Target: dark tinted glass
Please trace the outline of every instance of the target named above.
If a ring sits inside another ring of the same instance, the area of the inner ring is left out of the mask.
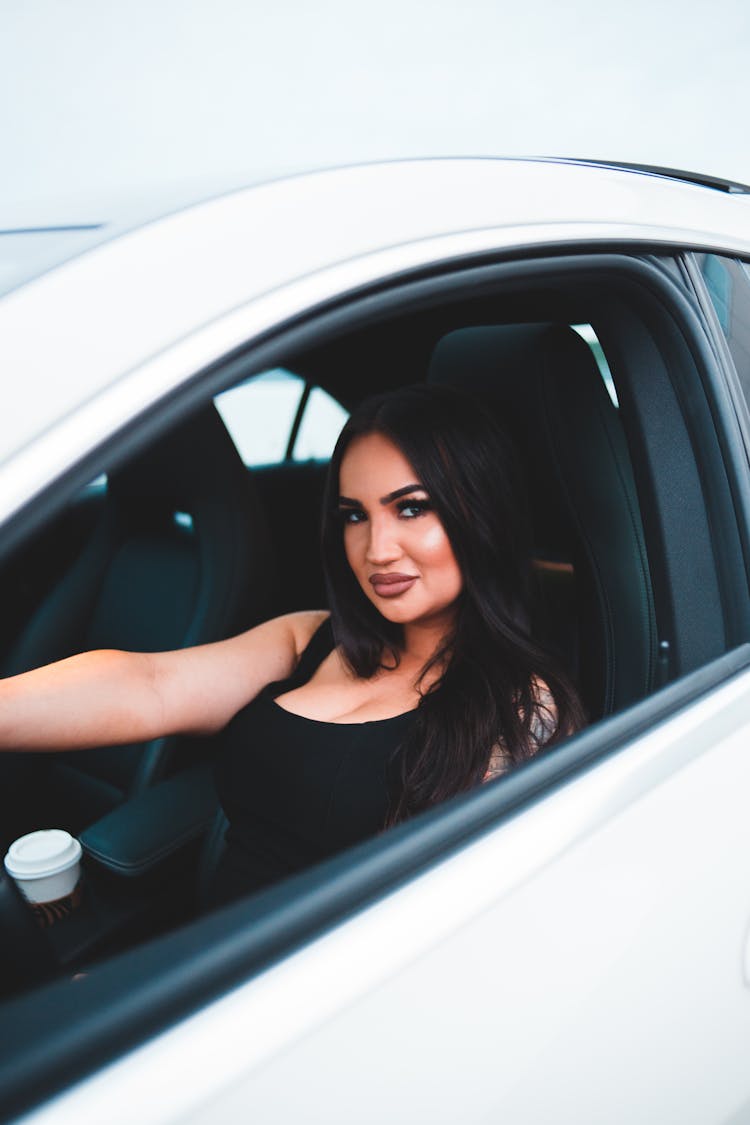
[[[742,385],[746,400],[750,406],[750,265],[743,261],[710,254],[695,255],[724,333]]]

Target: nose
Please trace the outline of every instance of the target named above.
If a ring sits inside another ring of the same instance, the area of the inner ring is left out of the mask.
[[[402,552],[397,533],[392,520],[388,518],[388,513],[378,513],[369,520],[368,527],[369,531],[366,555],[367,562],[371,565],[378,566],[389,564],[400,558]]]

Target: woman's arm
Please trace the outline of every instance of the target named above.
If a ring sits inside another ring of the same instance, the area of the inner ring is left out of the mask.
[[[323,610],[289,614],[262,624],[238,636],[212,644],[153,654],[102,650],[78,655],[0,682],[0,750],[65,750],[131,743],[176,733],[209,734],[219,730],[268,683],[284,678],[293,672],[303,648],[328,614]]]

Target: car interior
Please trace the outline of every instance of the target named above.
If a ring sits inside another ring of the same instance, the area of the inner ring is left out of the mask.
[[[347,411],[371,393],[422,380],[464,387],[480,397],[514,442],[524,470],[533,530],[533,566],[538,595],[532,630],[554,653],[581,693],[591,727],[576,739],[588,755],[609,752],[607,721],[640,705],[662,686],[706,664],[739,643],[748,626],[736,592],[744,551],[734,515],[718,553],[711,521],[732,512],[731,477],[713,425],[709,362],[699,351],[671,261],[614,254],[502,266],[420,280],[315,316],[301,331],[281,332],[262,355],[252,349],[206,381],[201,405],[164,418],[158,438],[102,453],[90,484],[77,490],[2,564],[0,666],[3,677],[91,647],[160,650],[225,637],[282,612],[326,606],[317,538],[326,458],[294,459],[294,440],[315,388]],[[2,826],[5,847],[21,833],[54,824],[79,836],[84,848],[88,901],[61,923],[39,933],[7,875],[0,884],[0,994],[8,998],[51,981],[63,989],[77,972],[177,929],[201,924],[201,904],[222,844],[225,824],[214,793],[211,770],[215,739],[175,739],[76,753],[2,756],[0,786],[11,796]],[[219,408],[234,383],[249,387],[271,368],[291,373],[304,388],[290,424],[284,455],[272,463],[246,464]],[[509,812],[501,798],[526,782],[508,777],[457,803],[468,817],[481,806],[484,826]],[[316,895],[337,870],[350,876],[360,857],[388,844],[384,838],[316,875]],[[262,898],[271,913],[305,883],[296,878]],[[579,761],[570,742],[547,755],[574,773]],[[395,830],[397,845],[417,855],[417,827]],[[440,839],[441,809],[425,818]],[[542,763],[531,763],[518,773],[542,778]]]

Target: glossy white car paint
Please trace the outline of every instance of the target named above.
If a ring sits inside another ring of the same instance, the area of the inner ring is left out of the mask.
[[[750,903],[746,857],[750,852],[750,820],[745,813],[750,781],[750,674],[745,672],[608,761],[257,978],[24,1119],[25,1125],[165,1124],[222,1125],[250,1118],[259,1125],[298,1120],[330,1125],[418,1122],[575,1120],[593,1125],[650,1120],[700,1125],[727,1120],[746,1099],[750,998],[746,969]],[[721,809],[704,800],[721,777]]]
[[[750,674],[742,674],[560,790],[310,945],[29,1115],[28,1125],[268,1123],[441,1122],[714,1122],[750,1119],[750,1005],[749,758]],[[750,255],[750,198],[623,171],[540,162],[426,161],[319,173],[253,189],[187,210],[99,247],[12,293],[0,303],[0,362],[15,394],[0,418],[0,520],[7,518],[79,458],[212,361],[325,300],[422,266],[492,251],[522,252],[526,247],[684,245]],[[720,778],[720,801],[710,801]]]
[[[0,465],[25,448],[35,463],[40,452],[29,444],[58,425],[104,390],[131,375],[136,381],[110,406],[92,438],[92,445],[108,429],[111,411],[126,409],[122,421],[182,378],[180,355],[189,350],[188,364],[210,361],[269,325],[354,287],[415,267],[490,250],[545,246],[641,242],[750,252],[750,197],[623,171],[548,162],[435,160],[358,167],[297,177],[230,195],[163,219],[100,246],[9,294],[0,305],[0,366],[18,389],[4,411],[0,427]],[[144,394],[138,374],[154,390]],[[0,519],[8,513],[7,500],[0,508]],[[13,472],[26,476],[20,463]]]

